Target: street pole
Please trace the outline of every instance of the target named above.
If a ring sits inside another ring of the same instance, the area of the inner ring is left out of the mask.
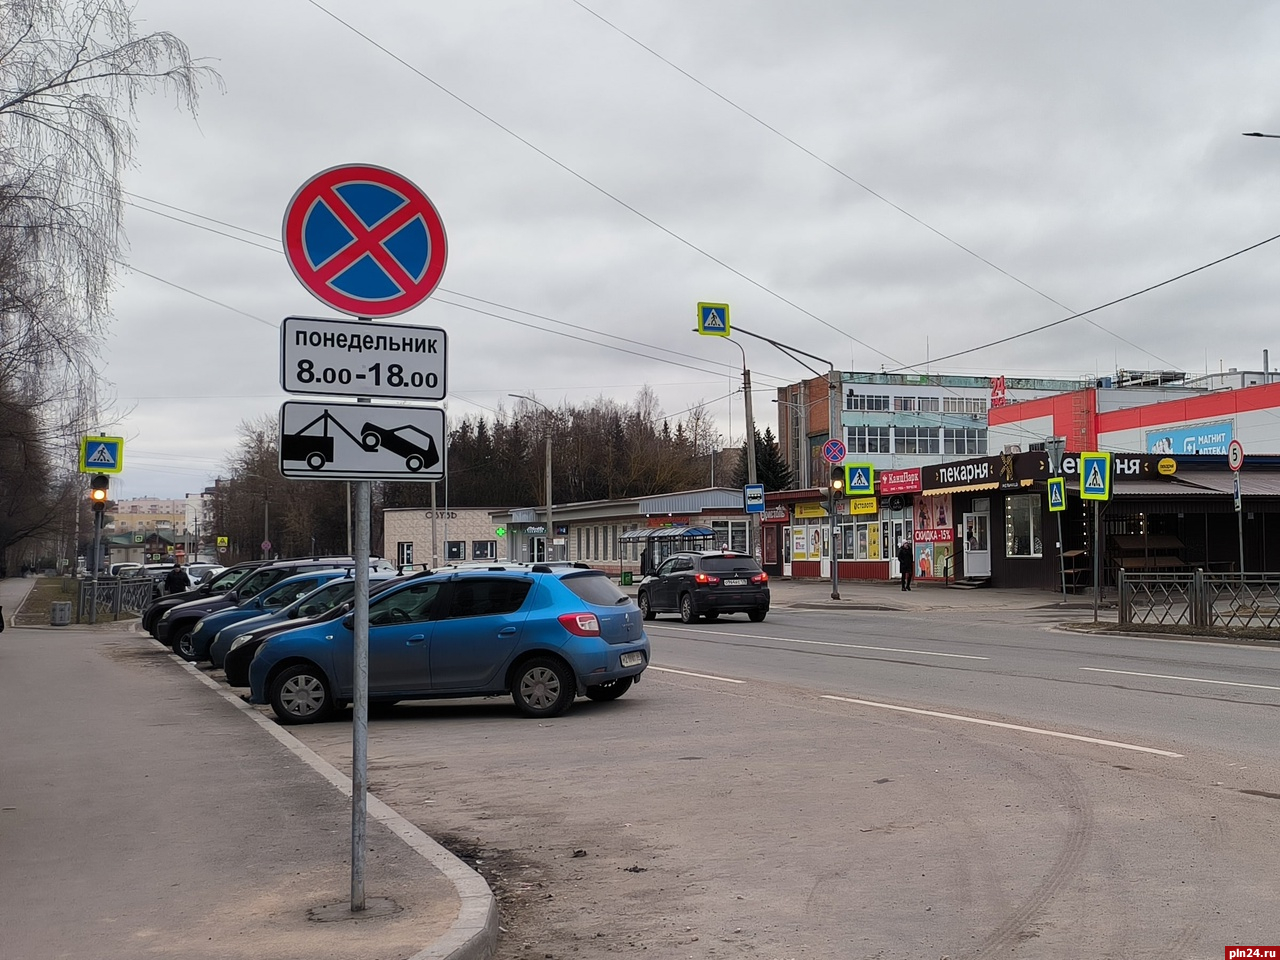
[[[755,485],[757,481],[757,466],[750,372],[746,366],[744,350],[743,355],[743,376],[747,438],[747,485]],[[751,542],[748,549],[759,563],[762,559],[762,553],[760,541],[760,527],[759,514],[752,513],[749,517],[749,530]]]
[[[368,611],[371,482],[367,480],[355,481],[355,584],[354,625],[352,807],[351,912],[359,912],[365,909],[365,876],[367,807],[368,676],[369,672]]]
[[[264,500],[264,529],[262,551],[264,561],[269,559],[269,505],[269,501]]]
[[[552,471],[552,440],[550,418],[548,415],[548,425],[546,437],[546,461],[545,465],[546,477],[546,503],[547,535],[545,555],[548,562],[555,560],[554,527],[552,515],[553,494]]]
[[[1094,558],[1093,581],[1093,620],[1097,624],[1099,613],[1099,603],[1101,583],[1101,560],[1102,546],[1100,542],[1100,512],[1099,501],[1093,500],[1094,535],[1093,546]]]
[[[829,490],[829,505],[831,536],[831,599],[840,600],[839,587],[838,559],[839,529],[837,506],[837,497],[843,490],[843,482],[837,473],[843,467],[833,466]]]
[[[1051,459],[1050,468],[1051,476],[1058,477],[1062,475],[1061,467],[1066,445],[1065,439],[1055,437],[1047,440],[1045,445]],[[1064,606],[1067,601],[1067,591],[1063,537],[1062,532],[1062,512],[1058,510],[1055,514],[1057,522],[1057,548],[1059,557],[1060,575]],[[1065,505],[1065,491],[1063,497]]]
[[[439,565],[439,559],[437,529],[437,484],[434,480],[431,484],[431,517],[430,521],[431,533],[431,569],[437,569]]]
[[[521,399],[541,407],[547,415],[545,470],[546,531],[544,539],[544,560],[548,562],[553,559],[554,549],[554,531],[552,511],[553,492],[552,479],[552,411],[543,403],[529,396],[512,393],[508,395],[514,398]]]

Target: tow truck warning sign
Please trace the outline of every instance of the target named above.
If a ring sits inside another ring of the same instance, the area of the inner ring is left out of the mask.
[[[441,408],[327,402],[285,401],[280,414],[280,471],[283,476],[298,479],[333,479],[417,481],[439,481],[445,477],[445,414]]]

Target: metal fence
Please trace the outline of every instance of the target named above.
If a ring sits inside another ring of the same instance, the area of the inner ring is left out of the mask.
[[[155,583],[151,577],[121,579],[111,578],[75,580],[77,599],[75,617],[77,623],[93,623],[107,619],[117,620],[123,614],[139,615],[153,599]],[[64,582],[64,592],[68,592],[68,577]]]
[[[1194,627],[1241,627],[1280,629],[1280,578],[1272,574],[1246,574],[1216,573],[1197,570],[1191,573],[1141,574],[1119,573],[1119,623],[1167,625],[1182,625]]]

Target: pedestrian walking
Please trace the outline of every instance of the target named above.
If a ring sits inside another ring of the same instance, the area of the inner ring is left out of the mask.
[[[904,539],[900,543],[897,554],[901,576],[901,590],[910,591],[914,570],[914,552],[909,542]]]
[[[176,563],[166,576],[164,581],[166,592],[170,594],[181,592],[190,588],[191,584],[189,576],[180,563]]]

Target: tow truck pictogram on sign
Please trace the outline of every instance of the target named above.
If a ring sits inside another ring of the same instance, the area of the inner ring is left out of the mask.
[[[317,479],[385,479],[430,481],[443,479],[444,411],[433,407],[376,406],[369,404],[320,404],[289,401],[281,407],[280,472],[287,477]]]

